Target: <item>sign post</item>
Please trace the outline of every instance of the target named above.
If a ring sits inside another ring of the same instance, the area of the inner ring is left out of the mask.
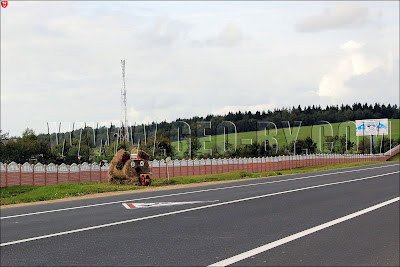
[[[169,176],[168,163],[171,159],[172,158],[168,157],[166,158],[166,162],[167,174],[168,180],[167,180],[169,184],[170,179]]]

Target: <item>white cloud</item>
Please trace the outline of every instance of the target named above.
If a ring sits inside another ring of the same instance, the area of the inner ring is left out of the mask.
[[[355,77],[358,76],[367,74],[382,66],[383,62],[379,57],[367,54],[360,49],[365,45],[363,43],[359,43],[352,40],[340,45],[340,48],[346,52],[338,61],[333,69],[328,73],[323,75],[319,83],[317,92],[319,96],[330,98],[331,102],[334,102],[341,98],[348,96],[352,96],[361,93],[346,85],[346,82]]]
[[[150,26],[143,29],[139,36],[140,43],[144,46],[148,46],[157,47],[165,45],[170,45],[177,41],[181,40],[185,40],[187,34],[190,26],[178,20],[174,20],[164,16],[165,17],[157,17],[154,23]]]
[[[345,86],[352,88],[352,90],[359,93],[359,98],[367,102],[373,102],[390,103],[394,100],[397,105],[399,105],[400,94],[399,89],[399,60],[395,61],[397,62],[385,61],[382,66],[378,67],[372,71],[365,74],[354,76],[345,82]]]
[[[225,26],[219,33],[217,36],[208,40],[208,44],[212,45],[229,46],[233,46],[237,45],[241,43],[243,39],[243,35],[241,30],[235,25],[233,23],[229,23],[225,25]]]
[[[154,121],[154,117],[151,116],[151,114],[146,114],[145,112],[141,112],[137,110],[135,110],[132,106],[129,110],[128,115],[127,113],[128,124],[130,123],[132,124],[137,123],[135,124],[140,124],[144,123],[144,124],[153,122]]]
[[[300,32],[318,32],[326,30],[336,29],[341,28],[347,28],[350,26],[360,26],[366,23],[368,13],[368,9],[360,6],[361,5],[354,5],[346,3],[338,3],[334,9],[328,8],[324,9],[323,14],[314,15],[307,17],[301,21],[296,24],[296,30]]]
[[[358,49],[362,48],[365,44],[360,42],[357,42],[353,40],[351,40],[347,42],[342,44],[341,46],[340,44],[340,49],[347,51],[355,50]]]

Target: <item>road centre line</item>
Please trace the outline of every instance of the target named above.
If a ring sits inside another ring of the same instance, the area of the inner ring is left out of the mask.
[[[235,263],[264,252],[279,246],[300,238],[324,229],[345,221],[349,220],[356,217],[385,206],[391,204],[400,200],[400,196],[392,199],[359,211],[353,213],[314,227],[308,229],[289,236],[256,248],[237,255],[218,262],[208,266],[227,266]]]
[[[193,211],[236,203],[278,195],[301,191],[317,188],[324,187],[341,184],[349,183],[359,181],[366,180],[389,175],[399,173],[399,171],[377,175],[355,179],[344,181],[324,184],[313,186],[306,187],[284,191],[262,195],[245,198],[229,201],[192,208],[175,211],[159,214],[143,217],[109,223],[66,231],[50,234],[29,238],[7,242],[0,244],[0,247],[2,247],[37,240],[64,235],[107,227],[129,223],[139,221],[151,219],[161,217]]]
[[[156,196],[116,201],[108,202],[86,205],[64,208],[34,212],[0,217],[1,220],[6,219],[35,215],[64,211],[93,207],[115,204],[126,202],[130,202],[134,201],[160,198],[173,196],[177,196],[189,194],[200,193],[204,192],[221,190],[237,188],[243,187],[254,186],[292,181],[299,180],[307,179],[324,176],[347,173],[376,169],[385,168],[395,166],[400,164],[396,164],[384,165],[385,166],[370,167],[362,169],[351,170],[343,171],[332,173],[327,173],[288,179],[273,181],[262,182],[249,184],[223,187],[190,191]],[[243,180],[237,180],[240,181],[245,181]]]

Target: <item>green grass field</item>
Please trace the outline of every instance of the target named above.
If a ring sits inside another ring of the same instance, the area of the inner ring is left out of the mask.
[[[298,135],[298,139],[304,139],[308,136],[312,137],[319,147],[319,129],[323,127],[322,136],[324,131],[326,136],[331,133],[329,125],[326,125],[322,127],[308,126],[301,126]],[[267,138],[264,131],[255,131],[249,132],[237,133],[237,145],[244,144],[249,144],[249,140],[252,139],[254,143],[256,140],[260,143],[265,141]],[[215,135],[211,137],[211,141],[209,141],[209,137],[204,137],[199,139],[202,145],[202,149],[198,153],[204,153],[208,152],[204,148],[204,141],[206,149],[211,149],[216,141],[218,147],[223,147],[224,138],[223,135]],[[290,138],[289,129],[281,129],[283,128],[277,130],[277,135],[274,137],[280,145],[289,143],[294,140],[298,128],[292,128],[293,136]],[[400,119],[391,119],[391,138],[396,141],[400,135]],[[346,129],[346,124],[342,123],[332,123],[333,136],[341,135],[345,135]],[[351,126],[348,136],[352,142],[356,142],[357,139],[355,135],[355,124],[347,124]],[[182,151],[177,152],[179,156],[183,156],[183,152],[187,150],[187,142],[182,140],[180,146]],[[234,144],[234,134],[228,134],[227,136],[229,143]],[[176,149],[179,143],[176,141],[171,143]],[[381,139],[377,138],[373,140],[377,142]],[[269,139],[271,145],[273,143],[272,139]],[[276,132],[271,130],[270,135]],[[320,141],[324,143],[324,138]],[[385,138],[389,138],[389,136],[385,136]]]
[[[400,154],[399,153],[395,155],[388,160],[389,161],[400,161]]]
[[[129,185],[110,185],[106,182],[93,182],[91,183],[79,183],[75,184],[69,183],[55,185],[41,186],[21,186],[5,187],[1,188],[1,205],[33,202],[66,198],[74,196],[80,196],[97,193],[120,191],[139,190],[147,187],[141,187]],[[173,177],[171,180],[172,184],[185,184],[205,182],[215,181],[234,180],[250,178],[270,177],[271,176],[318,171],[366,165],[382,163],[383,162],[359,162],[357,163],[350,163],[304,167],[286,170],[253,173],[242,171],[235,171],[226,173],[205,175]],[[152,179],[152,187],[168,186],[163,177],[158,179]]]

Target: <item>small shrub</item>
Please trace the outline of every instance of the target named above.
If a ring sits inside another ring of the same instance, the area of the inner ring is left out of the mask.
[[[240,171],[239,174],[239,176],[243,178],[247,176],[248,174],[248,173],[244,171]]]

